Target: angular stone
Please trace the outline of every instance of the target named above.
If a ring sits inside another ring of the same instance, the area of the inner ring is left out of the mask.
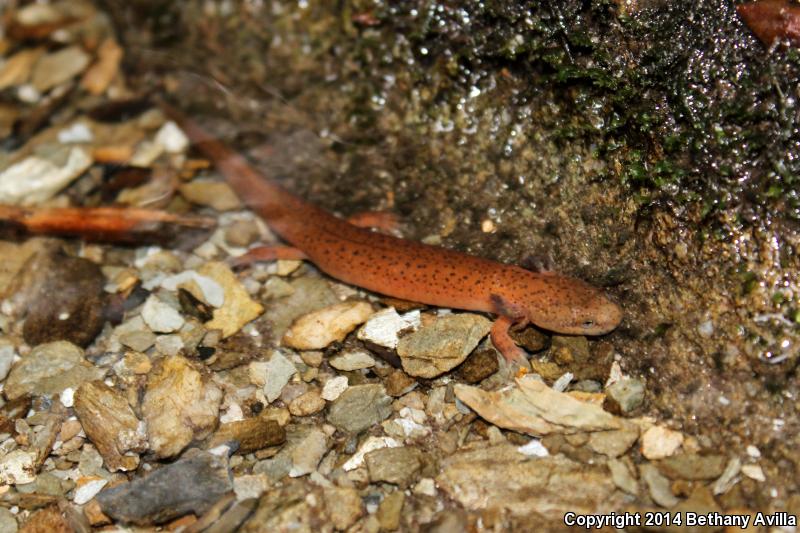
[[[69,80],[84,71],[90,62],[90,57],[84,52],[80,46],[70,46],[42,57],[34,66],[31,83],[39,92],[45,92],[53,87]]]
[[[402,511],[405,500],[405,493],[401,490],[396,490],[386,496],[379,506],[376,514],[382,530],[389,531],[397,530],[400,526],[400,522],[402,515]]]
[[[351,526],[364,514],[364,510],[362,501],[357,490],[353,488],[343,487],[326,488],[323,492],[326,506],[332,525],[338,530],[346,530]]]
[[[483,350],[479,349],[472,353],[457,370],[458,377],[468,383],[473,384],[477,383],[494,374],[498,371],[499,367],[496,351],[488,349]]]
[[[263,311],[263,307],[257,302],[251,299],[249,295],[236,276],[228,266],[220,262],[209,262],[197,269],[198,274],[208,277],[217,282],[224,289],[224,304],[214,310],[213,319],[205,324],[206,329],[220,329],[225,339],[237,332],[245,325],[260,315]]]
[[[323,456],[327,451],[329,446],[326,434],[320,429],[314,428],[306,433],[301,440],[294,448],[291,452],[292,467],[288,473],[290,477],[300,477],[314,472]]]
[[[0,483],[7,484],[24,484],[33,482],[36,478],[36,454],[19,449],[8,453],[0,459]]]
[[[97,448],[104,460],[106,466],[111,472],[121,470],[126,471],[135,470],[140,462],[137,454],[147,450],[147,440],[144,423],[139,421],[124,396],[100,381],[95,381],[83,384],[75,393],[74,404],[75,411],[87,436]]]
[[[677,431],[672,430],[663,426],[654,425],[644,432],[641,439],[641,450],[643,455],[650,460],[661,459],[675,454],[682,444],[684,439],[683,434]]]
[[[615,382],[606,388],[606,405],[609,411],[619,414],[625,415],[630,413],[639,407],[644,402],[645,386],[641,380],[627,377]]]
[[[96,496],[103,513],[119,521],[141,525],[158,524],[191,513],[200,516],[208,510],[220,499],[233,489],[226,459],[209,453],[203,452],[188,458],[182,459],[162,467],[147,476],[104,490]]]
[[[85,360],[83,350],[71,343],[64,341],[58,341],[40,345],[36,347],[25,357],[13,366],[6,381],[4,391],[7,397],[12,400],[28,394],[35,395],[52,396],[60,393],[67,388],[75,389],[85,382],[103,378],[105,370],[95,367]]]
[[[173,457],[179,453],[194,439],[202,439],[215,429],[218,422],[219,406],[222,396],[220,389],[194,368],[187,359],[179,356],[170,356],[158,362],[149,376],[146,390],[142,405],[142,412],[147,425],[150,448],[161,458]]]
[[[163,302],[155,295],[150,295],[144,305],[141,315],[144,321],[151,330],[158,333],[168,333],[176,331],[182,327],[185,321],[182,315],[175,309],[169,305]]]
[[[207,206],[218,211],[227,211],[241,208],[241,203],[236,195],[229,185],[224,182],[205,180],[196,180],[182,185],[178,188],[182,196],[192,203],[203,206]]]
[[[687,453],[680,453],[661,460],[656,463],[659,471],[670,479],[701,480],[717,479],[723,472],[728,461],[726,456],[717,454],[707,455],[702,455]]]
[[[403,370],[411,376],[431,378],[441,375],[462,363],[475,348],[480,340],[488,334],[492,323],[483,316],[465,313],[437,317],[432,323],[422,326],[418,330],[401,337],[396,348],[403,365]]]
[[[221,444],[232,441],[238,443],[236,453],[245,454],[268,447],[279,445],[286,441],[286,432],[276,421],[262,417],[253,417],[242,420],[222,424],[216,433],[211,437],[208,447],[212,448]]]
[[[357,326],[367,320],[373,313],[372,305],[363,301],[345,301],[312,312],[297,318],[283,336],[282,345],[302,350],[315,350],[322,349],[337,341],[341,341]]]
[[[368,453],[364,456],[371,482],[387,482],[406,488],[412,483],[423,465],[422,452],[416,448],[408,446],[388,447],[375,450]]]
[[[321,396],[320,391],[316,389],[312,389],[291,401],[289,405],[289,410],[292,415],[297,416],[308,416],[319,412],[325,408],[326,404],[325,400]]]
[[[457,502],[472,511],[507,513],[519,517],[541,516],[547,519],[557,519],[561,524],[565,512],[574,512],[580,514],[598,513],[605,509],[617,509],[624,505],[624,496],[616,490],[605,467],[581,464],[559,455],[540,458],[533,460],[517,452],[513,445],[502,444],[474,450],[459,451],[443,460],[440,474],[436,478],[438,487]]]
[[[375,361],[369,353],[360,350],[358,351],[349,351],[336,355],[329,360],[329,364],[334,368],[341,371],[346,372],[369,368],[375,366]]]
[[[387,395],[383,386],[379,384],[367,384],[348,387],[330,406],[327,419],[330,423],[342,430],[357,433],[388,418],[392,411],[391,405],[392,399]]]

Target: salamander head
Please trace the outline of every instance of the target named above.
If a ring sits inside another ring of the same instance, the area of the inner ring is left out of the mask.
[[[544,308],[540,305],[528,306],[528,317],[530,321],[539,326],[559,333],[579,335],[603,335],[613,330],[621,323],[622,313],[620,307],[609,299],[604,292],[580,280],[558,275],[551,275],[547,281],[547,288],[550,294],[547,304]]]
[[[511,294],[492,296],[498,313],[512,317],[523,317],[539,327],[558,333],[574,335],[602,335],[615,329],[621,323],[622,313],[620,307],[609,299],[604,292],[580,280],[555,274],[528,274],[527,290],[520,291],[519,287]]]

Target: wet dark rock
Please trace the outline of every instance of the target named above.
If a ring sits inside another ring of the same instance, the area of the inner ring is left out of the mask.
[[[327,417],[327,421],[343,431],[359,432],[389,417],[392,411],[391,405],[392,399],[388,396],[383,386],[379,384],[364,384],[350,387],[331,403]]]
[[[485,350],[477,350],[470,355],[457,369],[457,376],[461,379],[468,383],[477,383],[489,376],[497,372],[499,365],[496,352],[490,349]]]
[[[645,389],[645,385],[643,381],[635,378],[627,378],[627,377],[615,382],[606,388],[606,393],[605,408],[611,412],[621,415],[625,415],[629,414],[641,406],[644,401]]]
[[[36,254],[23,268],[14,283],[17,294],[14,298],[23,305],[27,312],[23,332],[24,339],[29,344],[34,345],[57,340],[66,340],[83,347],[91,343],[100,331],[106,319],[107,296],[104,291],[105,279],[98,265],[86,259],[70,256],[59,251]],[[21,296],[23,301],[17,300]]]
[[[551,350],[553,359],[558,363],[562,365],[583,363],[590,358],[590,353],[588,341],[584,336],[565,336],[557,335],[552,337]]]
[[[201,515],[222,497],[233,489],[229,474],[227,459],[202,452],[163,467],[147,476],[100,492],[96,497],[104,513],[113,518],[122,522],[144,525],[162,523],[189,513]]]
[[[531,353],[537,353],[547,348],[550,342],[550,338],[546,335],[534,327],[527,327],[520,330],[510,330],[509,334],[511,337],[517,344]]]

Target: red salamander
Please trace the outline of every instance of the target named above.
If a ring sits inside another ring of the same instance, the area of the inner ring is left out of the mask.
[[[209,135],[195,123],[164,105],[166,113],[177,122],[197,148],[210,159],[247,206],[263,218],[275,232],[295,248],[273,246],[271,258],[304,258],[314,263],[320,270],[341,281],[389,296],[436,306],[490,313],[498,315],[491,332],[493,343],[508,360],[527,366],[525,352],[515,344],[508,334],[510,326],[531,323],[542,328],[563,334],[600,335],[610,332],[618,326],[622,317],[621,309],[600,290],[580,280],[549,272],[541,273],[467,254],[371,231],[339,218],[300,198],[258,172],[240,155]]]

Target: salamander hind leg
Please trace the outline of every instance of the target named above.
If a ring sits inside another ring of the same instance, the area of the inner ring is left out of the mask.
[[[490,334],[493,344],[497,349],[510,364],[518,365],[521,369],[530,370],[530,365],[527,358],[527,353],[515,343],[509,335],[509,329],[520,321],[500,314],[493,325]]]
[[[259,261],[267,261],[283,259],[290,260],[302,260],[307,259],[306,254],[300,250],[289,246],[279,245],[269,245],[252,248],[243,255],[231,259],[230,264],[234,267],[243,267]]]
[[[402,236],[400,218],[394,213],[387,211],[361,211],[350,216],[346,219],[349,223],[362,228],[373,229],[382,233],[399,237]]]

